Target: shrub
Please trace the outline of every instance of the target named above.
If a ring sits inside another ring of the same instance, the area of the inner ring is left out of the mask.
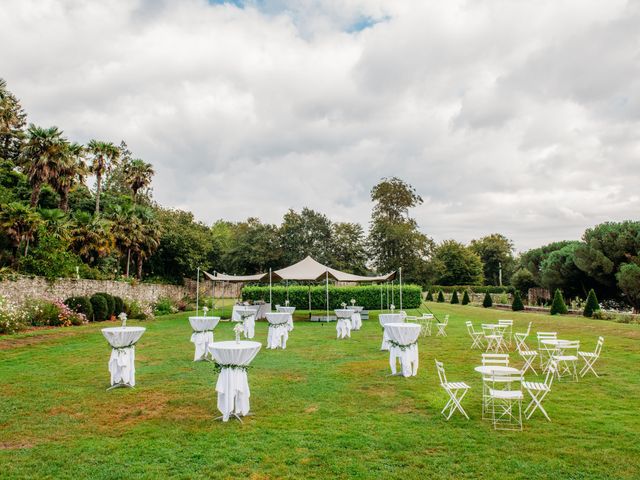
[[[75,312],[70,308],[63,302],[59,300],[57,300],[52,303],[58,310],[58,314],[56,326],[61,326],[80,325],[87,322],[87,318],[84,314]]]
[[[551,306],[550,314],[553,315],[560,314],[564,314],[569,313],[565,303],[560,289],[556,289],[554,296],[553,302]]]
[[[445,300],[444,295],[442,290],[441,289],[438,293],[437,300],[438,303],[442,303],[446,301]]]
[[[124,312],[124,302],[122,298],[118,296],[113,296],[115,307],[114,311],[114,315],[118,316],[120,313]]]
[[[153,311],[155,315],[159,316],[174,313],[175,313],[179,310],[173,305],[173,301],[169,298],[163,297],[158,299],[154,306]]]
[[[469,295],[467,290],[464,290],[463,297],[461,303],[463,305],[467,305],[471,302],[470,301]]]
[[[60,314],[60,310],[57,306],[50,302],[42,300],[29,300],[25,307],[25,313],[27,322],[31,325],[36,326],[55,326],[59,325],[59,320],[58,315]]]
[[[458,294],[457,296],[457,291],[454,290],[453,294],[452,295],[450,303],[453,304],[457,304],[459,303]]]
[[[125,303],[125,312],[129,318],[133,319],[146,320],[150,320],[154,318],[153,306],[149,304],[142,304],[136,300],[132,300]]]
[[[64,303],[71,309],[76,312],[84,315],[88,319],[93,319],[93,312],[92,305],[89,298],[84,296],[68,297]]]
[[[108,317],[109,307],[106,299],[104,295],[99,293],[95,293],[90,299],[92,305],[93,315],[93,321],[105,321]]]
[[[516,289],[512,286],[490,286],[468,285],[431,285],[428,289],[434,292],[441,290],[445,293],[453,293],[453,291],[461,291],[468,290],[474,293],[490,293],[494,294],[507,293],[513,293]]]
[[[107,320],[111,318],[111,317],[115,315],[115,300],[113,296],[107,293],[103,292],[99,292],[98,295],[102,295],[105,299],[107,303],[107,313],[105,319]]]
[[[433,301],[433,296],[431,291],[429,290],[426,296],[426,301]]]
[[[0,334],[7,334],[14,333],[23,329],[26,327],[26,319],[24,311],[19,309],[16,305],[8,301],[4,297],[0,296]]]
[[[386,304],[386,298],[387,286],[382,285],[371,285],[343,287],[330,285],[329,290],[329,309],[339,308],[342,302],[349,304],[352,298],[356,300],[356,305],[363,306],[366,310],[381,309],[381,290]],[[419,308],[422,301],[422,290],[420,286],[407,284],[402,286],[403,298],[403,309],[409,309]],[[289,297],[290,305],[305,310],[309,308],[309,286],[289,286]],[[269,300],[269,286],[247,286],[242,289],[242,299],[248,301]],[[325,286],[317,285],[310,288],[312,309],[326,309],[326,297]],[[272,303],[284,305],[286,298],[286,287],[278,285],[272,288]],[[399,298],[400,288],[397,284],[389,288],[389,302],[392,302],[392,291],[393,293],[393,302],[399,309]]]
[[[524,310],[524,305],[521,298],[520,291],[516,290],[515,294],[514,292],[514,297],[512,305],[512,310],[515,311],[520,311]]]
[[[588,294],[586,302],[583,313],[584,317],[592,317],[594,313],[600,309],[596,295],[594,290],[592,288]]]
[[[488,308],[492,307],[493,303],[491,296],[489,292],[486,292],[485,295],[483,302],[483,306],[484,308]]]

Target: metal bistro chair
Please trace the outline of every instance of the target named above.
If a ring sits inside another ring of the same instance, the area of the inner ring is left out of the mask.
[[[441,336],[445,337],[447,336],[446,329],[449,320],[449,316],[447,313],[444,318],[443,322],[436,323],[436,325],[438,329],[436,336]]]
[[[516,349],[521,350],[519,349],[528,350],[528,348],[526,345],[526,340],[530,334],[532,323],[533,322],[529,322],[528,327],[526,332],[518,332],[514,333],[514,337],[516,345]]]
[[[492,375],[483,375],[482,380],[483,384],[482,411],[482,418],[485,419],[490,412],[491,402],[490,396],[489,394],[490,388],[494,386]],[[509,354],[504,354],[482,353],[482,366],[494,366],[509,367]]]
[[[440,382],[441,387],[446,391],[449,396],[449,400],[441,412],[448,421],[456,410],[462,413],[468,420],[469,418],[461,403],[466,394],[470,388],[470,386],[463,382],[448,382],[447,380],[443,363],[436,359],[435,362]]]
[[[486,350],[488,352],[500,353],[500,352],[504,351],[503,345],[504,343],[503,338],[503,334],[502,329],[493,325],[489,324],[482,324],[482,326],[484,337],[487,343]]]
[[[525,416],[528,421],[535,411],[535,410],[539,409],[547,419],[549,421],[551,421],[546,411],[542,405],[542,401],[551,390],[551,386],[556,372],[556,366],[555,361],[552,360],[549,365],[544,383],[536,382],[523,381],[522,385],[527,391],[531,397],[531,401],[525,409]]]
[[[600,336],[598,339],[596,347],[594,352],[584,352],[578,351],[578,355],[584,360],[585,364],[580,371],[580,375],[583,377],[590,371],[597,377],[599,377],[594,368],[593,368],[595,363],[599,358],[602,348],[604,341],[604,337]]]
[[[489,395],[491,403],[492,421],[495,430],[522,430],[522,402],[524,397],[522,390],[522,377],[521,373],[513,373],[509,374],[503,373],[495,372],[491,375],[493,387],[489,389]],[[506,388],[501,389],[495,388],[496,385],[502,385]],[[519,388],[513,388],[516,383],[520,383]]]
[[[466,321],[466,326],[470,337],[472,341],[471,349],[477,348],[482,349],[483,347],[483,343],[484,333],[481,331],[477,331],[475,330],[471,321]]]
[[[421,317],[417,317],[416,323],[420,324],[422,328],[421,327],[420,337],[431,336],[432,334],[432,326],[434,319],[434,315],[429,313],[423,313]]]
[[[557,332],[537,332],[538,350],[539,354],[540,366],[543,371],[546,371],[546,367],[547,363],[551,360],[552,355],[554,355],[556,351],[555,346],[543,343],[546,340],[557,340]]]
[[[505,342],[510,348],[512,344],[513,330],[513,320],[507,319],[501,319],[497,321],[499,325],[504,326],[503,334],[503,338]]]
[[[556,351],[552,356],[552,360],[557,363],[557,373],[558,381],[565,377],[569,377],[574,381],[578,382],[577,364],[579,359],[578,354],[580,343],[579,341],[567,341],[558,344]]]

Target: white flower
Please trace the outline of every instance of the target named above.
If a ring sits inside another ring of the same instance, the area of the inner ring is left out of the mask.
[[[125,312],[121,312],[118,316],[118,319],[122,321],[128,320],[127,319],[127,314]]]
[[[237,323],[233,329],[234,333],[239,334],[243,332],[244,330],[243,324],[239,323],[238,324]]]
[[[391,304],[390,307],[391,310],[395,310],[395,305],[393,304]]]

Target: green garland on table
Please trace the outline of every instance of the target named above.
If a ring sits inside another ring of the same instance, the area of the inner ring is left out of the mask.
[[[215,331],[211,329],[209,330],[203,330],[197,331],[199,330],[193,330],[193,333],[205,333],[209,332],[213,333]]]
[[[118,350],[118,351],[127,349],[133,347],[134,347],[137,342],[135,342],[126,346],[120,347],[115,347],[111,346],[112,350]]]
[[[250,367],[249,365],[226,364],[222,364],[215,361],[213,363],[214,370],[216,373],[220,373],[223,369],[231,369],[242,370],[246,372]]]
[[[416,341],[410,344],[405,344],[407,345],[401,344],[392,340],[388,340],[388,342],[391,346],[396,347],[403,351],[404,351],[413,346],[413,345],[417,345],[418,342]]]
[[[288,325],[288,320],[287,322],[272,324],[274,323],[269,323],[269,328],[278,328],[283,327]]]

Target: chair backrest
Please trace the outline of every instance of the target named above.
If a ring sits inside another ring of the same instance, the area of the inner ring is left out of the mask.
[[[444,317],[444,319],[442,323],[444,323],[446,325],[448,324],[449,318],[449,314],[446,314]]]
[[[542,342],[545,340],[553,340],[557,339],[557,332],[537,332],[537,337],[538,345],[539,349],[543,350],[546,349],[546,350],[553,349],[554,347],[546,345]]]
[[[465,324],[467,328],[469,334],[473,336],[474,332],[475,333],[472,322],[470,321],[466,321]]]
[[[505,319],[499,319],[498,322],[499,325],[503,325],[512,326],[513,324],[513,320]]]
[[[567,342],[563,342],[558,345],[557,350],[563,354],[576,354],[577,356],[577,350],[578,352],[580,346],[580,342],[578,341],[565,341]]]
[[[440,381],[441,385],[447,383],[445,370],[444,368],[444,364],[436,359],[435,361],[436,367]]]
[[[528,325],[527,331],[526,332],[526,336],[528,336],[530,334],[531,330],[532,322],[530,321]]]
[[[595,351],[594,350],[594,354],[597,356],[595,357],[599,357],[604,341],[604,337],[600,336],[599,336]]]
[[[509,354],[499,354],[483,353],[482,356],[482,366],[488,365],[501,366],[509,366]]]
[[[548,388],[550,388],[553,382],[554,377],[557,370],[557,364],[555,360],[553,360],[548,363],[546,375],[544,383]]]
[[[519,372],[515,373],[508,373],[496,371],[493,371],[490,376],[491,379],[494,385],[501,384],[506,384],[508,385],[507,389],[510,390],[516,390],[510,386],[515,382],[522,382],[523,378],[522,373]],[[521,385],[518,389],[518,390],[522,388]]]
[[[422,316],[423,319],[430,319],[434,318],[433,314],[427,313],[423,313]]]

